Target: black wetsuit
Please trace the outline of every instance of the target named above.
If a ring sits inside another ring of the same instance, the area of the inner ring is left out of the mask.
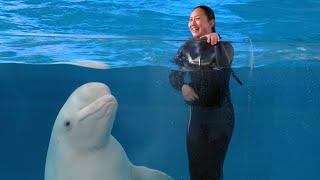
[[[230,66],[230,60],[225,52],[225,47],[230,47],[233,51],[231,44],[227,42],[219,42],[218,45],[212,46],[205,42],[205,47],[199,49],[201,42],[195,42],[190,41],[185,43],[174,60],[176,64],[180,67],[179,71],[172,70],[169,77],[172,86],[181,91],[182,84],[187,84],[193,88],[200,99],[192,102],[185,102],[191,105],[191,113],[187,133],[187,146],[190,176],[191,180],[217,180],[222,179],[222,174],[223,164],[232,134],[234,125],[234,111],[230,96],[229,85],[230,75],[233,73]],[[200,59],[195,60],[197,53],[202,55]],[[196,47],[198,43],[198,48]]]

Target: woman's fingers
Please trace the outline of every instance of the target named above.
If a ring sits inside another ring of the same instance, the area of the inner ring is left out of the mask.
[[[217,44],[216,43],[216,39],[214,35],[210,36],[210,41],[211,45]]]
[[[193,89],[193,88],[188,85],[183,85],[182,90],[183,95],[185,100],[188,101],[194,101],[198,99],[199,99],[198,95],[197,95]]]
[[[212,33],[205,35],[200,38],[206,38],[208,43],[211,43],[209,44],[214,45],[218,43],[220,39],[217,33]]]
[[[210,35],[211,41],[210,40],[211,44],[212,45],[213,45],[217,44],[219,40],[219,36],[215,33],[211,33]]]
[[[199,99],[198,95],[194,92],[194,96],[195,100]]]
[[[191,90],[188,95],[189,95],[189,96],[188,100],[189,99],[192,101],[194,101],[198,99],[199,98],[198,95],[193,91],[195,90]]]

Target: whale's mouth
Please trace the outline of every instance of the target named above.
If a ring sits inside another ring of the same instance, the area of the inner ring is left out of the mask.
[[[102,109],[107,109],[106,106],[114,105],[117,103],[115,98],[112,95],[108,94],[110,95],[105,95],[99,98],[93,102],[88,105],[84,107],[79,110],[79,122],[83,121],[86,119],[88,119],[88,117],[99,112],[100,111],[104,110]],[[103,115],[107,112],[103,112],[105,113],[100,113]]]

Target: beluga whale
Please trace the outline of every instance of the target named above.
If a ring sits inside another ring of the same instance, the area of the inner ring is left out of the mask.
[[[118,104],[116,98],[112,95],[108,86],[102,83],[92,82],[81,86],[74,91],[67,100],[59,112],[54,124],[52,131],[46,159],[45,174],[45,180],[172,180],[173,178],[163,172],[143,166],[137,166],[132,163],[127,156],[125,151],[121,145],[111,134],[112,129],[116,114]]]

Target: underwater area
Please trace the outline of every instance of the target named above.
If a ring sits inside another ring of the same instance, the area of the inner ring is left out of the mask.
[[[0,179],[8,179],[43,180],[49,143],[54,123],[60,110],[72,92],[83,84],[91,82],[100,82],[107,85],[118,102],[118,107],[111,134],[118,140],[132,163],[159,170],[176,179],[189,179],[186,139],[190,108],[183,100],[182,94],[171,86],[169,79],[170,72],[175,68],[172,60],[181,45],[191,37],[187,25],[190,11],[197,5],[205,4],[213,8],[216,14],[217,31],[221,34],[223,40],[232,42],[235,53],[232,69],[244,85],[239,85],[235,79],[231,77],[229,83],[231,98],[235,113],[235,125],[224,165],[224,180],[247,180],[320,179],[318,171],[320,144],[318,140],[320,136],[320,95],[320,62],[320,43],[319,24],[320,2],[313,0],[301,2],[296,0],[290,1],[195,1],[188,3],[173,1],[79,1],[67,0],[62,2],[50,1],[0,1],[0,163]]]

